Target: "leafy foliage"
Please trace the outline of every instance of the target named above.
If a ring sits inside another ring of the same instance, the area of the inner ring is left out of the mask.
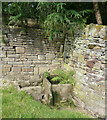
[[[84,24],[85,22],[86,24],[87,13],[91,13],[89,12],[91,11],[86,9],[81,11],[82,10],[77,11],[73,9],[72,9],[69,7],[69,3],[71,6],[75,5],[70,3],[56,2],[34,2],[36,3],[28,2],[17,2],[19,3],[14,2],[11,2],[7,3],[3,3],[3,14],[7,14],[10,16],[9,19],[9,24],[16,24],[19,22],[21,22],[23,28],[25,28],[24,30],[28,29],[27,28],[27,18],[29,18],[38,19],[38,23],[44,28],[46,35],[48,35],[50,40],[51,40],[56,37],[61,36],[65,39],[66,34],[70,34],[71,35],[75,30],[79,28],[79,26]],[[67,7],[68,5],[68,9]]]
[[[75,85],[75,81],[73,77],[74,73],[73,71],[64,71],[60,69],[57,69],[53,71],[52,75],[48,72],[44,72],[43,76],[49,80],[52,84],[68,84]]]
[[[50,73],[46,71],[46,72],[43,73],[43,75],[45,78],[49,78],[50,77]]]
[[[56,10],[54,13],[50,13],[49,16],[48,14],[45,20],[43,25],[46,31],[46,35],[49,35],[49,39],[51,40],[56,37],[61,36],[65,39],[66,35],[68,34],[73,36],[74,31],[78,30],[80,27],[84,26],[84,25],[86,22],[86,18],[83,17],[85,14],[91,12],[91,10],[85,10],[77,12],[76,10],[67,10],[62,6],[67,4],[65,3],[57,3],[56,6],[57,9]]]
[[[53,78],[52,81],[54,80],[59,81],[60,84],[70,84],[75,85],[75,81],[73,77],[74,73],[73,71],[65,71],[58,69],[52,72],[54,73],[54,74],[58,76],[58,77]]]
[[[57,76],[51,79],[51,81],[55,83],[53,84],[57,83],[60,83],[62,79],[60,76]]]

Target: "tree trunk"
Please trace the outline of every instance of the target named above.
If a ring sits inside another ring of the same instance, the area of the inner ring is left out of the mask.
[[[98,24],[100,25],[103,24],[100,11],[99,8],[98,2],[93,2],[94,12],[95,10],[95,15],[97,23]],[[95,0],[93,0],[93,1],[94,1]]]

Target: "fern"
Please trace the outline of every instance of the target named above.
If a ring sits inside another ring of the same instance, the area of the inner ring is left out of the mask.
[[[57,69],[53,71],[53,75],[54,74],[57,76],[53,78],[50,80],[58,83],[61,84],[68,84],[75,85],[75,81],[73,77],[74,73],[73,71],[64,71],[60,69]]]

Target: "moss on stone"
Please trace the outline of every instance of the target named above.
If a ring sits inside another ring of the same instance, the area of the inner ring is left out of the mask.
[[[103,40],[107,40],[107,35],[105,36],[104,36]]]
[[[97,31],[101,30],[103,27],[103,25],[96,25],[95,27]]]
[[[84,39],[88,38],[87,37],[87,36],[83,34],[82,37]]]

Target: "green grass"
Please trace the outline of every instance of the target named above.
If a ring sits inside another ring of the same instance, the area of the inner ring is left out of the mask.
[[[62,111],[60,111],[56,109],[51,109],[47,106],[36,101],[32,99],[33,98],[26,93],[27,92],[22,91],[18,91],[12,86],[11,86],[7,88],[6,87],[1,89],[3,89],[2,91],[3,93],[2,108],[3,106],[2,111],[2,118],[89,118],[89,116],[83,113],[78,112],[74,111],[60,110]]]
[[[2,89],[0,89],[0,120],[2,117]]]

